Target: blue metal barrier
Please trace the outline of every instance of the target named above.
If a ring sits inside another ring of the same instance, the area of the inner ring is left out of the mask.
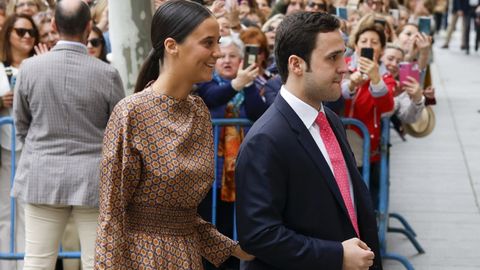
[[[212,119],[212,122],[214,134],[214,149],[215,157],[214,155],[215,167],[215,173],[214,177],[215,177],[214,183],[212,189],[212,224],[216,225],[216,221],[217,209],[216,211],[217,203],[217,185],[218,181],[217,177],[218,155],[218,148],[220,136],[220,128],[224,126],[234,126],[241,127],[239,126],[247,127],[252,126],[253,122],[247,119],[239,118],[229,118],[227,119]],[[233,215],[233,240],[237,241],[236,218],[236,208],[234,203],[233,210],[234,208]]]
[[[218,179],[217,180],[218,149],[220,134],[220,128],[224,126],[250,127],[253,123],[249,119],[232,118],[230,119],[212,119],[213,130],[214,134],[215,172],[215,181],[213,186],[216,187]],[[364,124],[356,119],[348,118],[343,118],[342,121],[344,125],[354,125],[360,129],[364,137],[363,148],[363,178],[367,186],[369,185],[370,165],[370,138],[368,130]],[[13,231],[15,221],[14,214],[11,214],[11,220],[12,224],[10,244],[10,253],[0,253],[0,260],[20,260],[24,258],[24,253],[15,253],[14,250],[14,229]],[[212,188],[212,223],[216,225],[217,205],[217,188]],[[5,117],[0,119],[0,125],[4,124],[8,124],[12,125],[12,148],[15,149],[15,130],[12,117]],[[59,258],[80,258],[80,252],[66,252],[60,251],[58,257]],[[15,169],[15,151],[13,150],[12,153],[12,165],[11,184],[13,184]],[[234,209],[233,220],[234,218],[233,239],[237,240],[235,206]],[[12,213],[15,213],[15,201],[12,197],[11,201]]]
[[[382,120],[381,149],[380,172],[379,195],[378,224],[378,230],[380,246],[380,251],[382,258],[387,259],[396,260],[403,264],[407,270],[415,270],[406,257],[395,253],[387,252],[386,235],[387,232],[399,232],[405,234],[415,247],[420,254],[425,252],[415,238],[416,234],[406,220],[400,215],[395,213],[389,214],[389,152],[390,130],[390,118],[385,116]],[[401,223],[405,226],[405,230],[398,228],[392,228],[388,227],[388,222],[390,217],[399,219]]]
[[[11,223],[10,232],[10,240],[9,251],[8,253],[0,252],[0,260],[24,260],[24,253],[15,253],[15,221],[16,203],[15,198],[11,197],[10,202],[11,209],[10,216]],[[12,188],[14,180],[15,175],[16,161],[15,151],[16,147],[15,136],[15,128],[14,121],[12,117],[0,117],[0,126],[5,125],[11,125],[11,163],[11,169],[10,182]],[[63,259],[67,259],[80,258],[80,252],[66,252],[60,251],[57,258]]]
[[[15,159],[16,161],[15,152],[16,147],[15,142],[15,128],[13,118],[9,117],[0,117],[0,126],[5,125],[11,125],[12,129],[11,128],[12,133],[11,140],[11,166],[10,185],[13,186],[13,183],[15,171]],[[0,259],[8,259],[9,255],[14,254],[15,246],[14,236],[15,228],[15,219],[16,207],[15,200],[12,196],[10,199],[10,218],[11,222],[10,231],[10,236],[9,253],[0,252]]]
[[[344,126],[349,125],[353,125],[360,129],[362,133],[363,141],[363,164],[362,173],[364,181],[367,187],[371,186],[370,185],[370,137],[369,132],[365,124],[358,120],[353,118],[341,118],[342,122]]]

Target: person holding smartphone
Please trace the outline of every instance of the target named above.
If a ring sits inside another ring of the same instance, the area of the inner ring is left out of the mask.
[[[362,20],[352,33],[350,38],[356,53],[350,58],[346,59],[349,69],[349,76],[342,81],[342,93],[345,100],[345,116],[358,119],[366,125],[370,134],[371,145],[370,154],[371,170],[370,189],[375,207],[378,207],[379,169],[380,153],[379,149],[381,133],[380,123],[382,114],[393,110],[394,103],[393,98],[393,91],[395,87],[395,80],[391,74],[386,74],[382,75],[380,71],[380,58],[386,43],[386,39],[384,30],[382,26],[373,22],[369,23]],[[356,138],[357,144],[361,139],[361,133],[357,128],[351,127],[351,135]],[[357,165],[361,160],[360,151],[356,153]],[[353,146],[351,147],[357,150],[357,147]]]
[[[250,52],[239,38],[232,36],[220,38],[220,49],[222,56],[217,60],[212,80],[208,82],[199,84],[196,92],[203,99],[209,110],[212,118],[247,118],[253,121],[257,120],[268,107],[260,95],[260,91],[256,86],[255,82],[260,70],[256,62],[244,68],[244,63],[249,58],[246,54]],[[217,200],[217,227],[220,232],[229,237],[233,237],[233,209],[236,198],[234,172],[236,156],[240,144],[243,140],[245,129],[232,126],[227,126],[222,129],[220,138],[216,173],[219,185],[212,187],[219,189],[220,196]],[[199,205],[199,213],[206,220],[211,220],[211,211],[212,197],[210,191]],[[238,268],[238,260],[231,258],[222,265],[229,268]]]
[[[408,23],[397,30],[398,38],[393,42],[398,46],[404,49],[405,53],[404,61],[412,62],[416,62],[418,66],[421,73],[421,79],[423,77],[428,64],[429,64],[430,55],[431,51],[432,37],[426,34],[419,31],[418,25],[412,23]],[[423,80],[419,80],[422,82]]]
[[[420,116],[421,112],[425,106],[425,98],[423,94],[423,90],[420,85],[417,79],[411,76],[407,76],[405,81],[397,81],[395,95],[394,99],[395,103],[394,110],[394,114],[401,122],[408,123],[414,123]],[[394,77],[398,77],[400,72],[399,65],[403,63],[408,64],[411,68],[412,64],[403,62],[405,53],[400,47],[392,44],[388,44],[382,57],[382,62],[386,68],[385,72],[390,72]]]

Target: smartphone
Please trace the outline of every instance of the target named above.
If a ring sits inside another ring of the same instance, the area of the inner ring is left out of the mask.
[[[347,9],[344,7],[337,7],[336,10],[336,15],[340,18],[344,20],[348,20],[348,16]]]
[[[389,13],[393,18],[394,20],[394,24],[397,25],[398,25],[398,24],[400,17],[399,10],[397,9],[391,9],[390,8]]]
[[[251,65],[257,62],[257,58],[260,50],[259,45],[253,44],[247,44],[245,45],[244,60],[243,65],[243,69],[245,69]]]
[[[409,76],[415,78],[419,83],[420,79],[420,74],[418,66],[418,64],[416,64],[408,62],[402,62],[400,63],[399,64],[399,80],[401,85],[403,85],[405,81],[408,81],[407,77]]]
[[[373,48],[361,48],[361,52],[360,53],[361,57],[363,57],[367,58],[371,60],[373,60],[374,51]]]
[[[428,35],[432,34],[431,33],[431,21],[430,17],[420,17],[418,23],[419,32],[424,33]]]

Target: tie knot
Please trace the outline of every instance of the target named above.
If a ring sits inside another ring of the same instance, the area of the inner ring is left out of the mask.
[[[316,123],[319,127],[320,128],[324,127],[329,126],[328,120],[327,119],[324,112],[319,112],[315,120]]]

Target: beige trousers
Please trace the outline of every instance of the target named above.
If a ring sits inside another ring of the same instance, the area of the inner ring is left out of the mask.
[[[93,269],[96,232],[99,212],[97,208],[77,206],[25,204],[25,239],[26,237],[25,251],[24,270],[53,270],[57,258],[59,246],[70,216],[71,216],[78,230],[81,248],[81,261],[84,270]]]

